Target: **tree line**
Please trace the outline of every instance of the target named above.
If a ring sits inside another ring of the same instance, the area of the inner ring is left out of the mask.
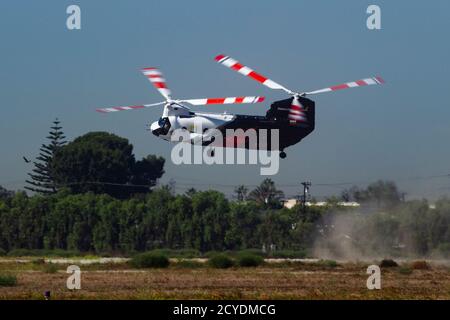
[[[310,253],[318,240],[329,239],[330,247],[345,240],[344,236],[350,238],[362,252],[390,255],[415,255],[426,256],[438,253],[446,256],[450,251],[450,200],[441,198],[432,209],[426,201],[409,201],[375,212],[365,213],[359,209],[344,209],[331,205],[327,207],[307,207],[305,211],[299,204],[290,209],[273,207],[255,200],[228,200],[224,194],[213,190],[174,195],[166,186],[147,194],[126,199],[118,199],[106,194],[96,194],[92,192],[73,194],[67,188],[52,195],[41,195],[27,196],[24,192],[4,193],[0,201],[0,248],[6,251],[20,248],[29,249],[59,249],[101,253],[124,254],[161,248],[180,249],[194,249],[202,252],[275,247],[279,250],[295,250]],[[332,217],[352,217],[351,228],[337,238]]]

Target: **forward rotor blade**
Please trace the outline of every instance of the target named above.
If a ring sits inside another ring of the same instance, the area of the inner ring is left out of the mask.
[[[123,106],[104,108],[99,108],[95,110],[98,112],[105,113],[121,111],[131,110],[147,108],[151,107],[165,104],[167,102],[160,102],[158,103],[151,104],[132,106]]]
[[[170,89],[168,89],[166,81],[163,76],[162,72],[156,68],[151,67],[149,68],[144,68],[141,70],[142,72],[162,95],[164,96],[166,100],[170,100],[171,98],[171,93]]]
[[[259,103],[264,101],[265,97],[259,96],[245,96],[241,97],[236,97],[216,98],[212,98],[194,99],[180,100],[180,102],[184,102],[188,103],[192,105],[199,105],[222,104],[232,104],[255,103]]]
[[[386,82],[380,77],[371,77],[373,78],[368,78],[342,84],[326,88],[313,91],[304,93],[304,94],[309,95],[317,94],[327,92],[335,91],[356,87],[371,85],[378,85],[383,84]]]
[[[256,72],[250,68],[241,64],[236,60],[228,56],[223,55],[219,55],[214,58],[217,62],[229,68],[234,70],[243,75],[251,78],[256,81],[261,83],[266,86],[272,89],[276,89],[283,90],[290,94],[295,94],[292,91],[277,83],[272,80],[267,78]]]

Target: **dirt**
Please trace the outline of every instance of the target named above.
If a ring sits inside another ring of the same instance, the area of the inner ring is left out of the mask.
[[[223,270],[204,267],[190,269],[172,266],[167,269],[132,270],[126,264],[96,265],[81,266],[81,290],[67,290],[66,283],[68,276],[63,266],[55,273],[45,273],[40,266],[31,265],[23,265],[19,268],[14,268],[14,262],[2,265],[0,273],[13,272],[17,277],[17,285],[13,287],[0,287],[0,299],[43,299],[43,292],[50,290],[53,299],[450,299],[450,269],[445,266],[434,266],[427,270],[414,270],[408,274],[401,273],[399,268],[382,269],[381,290],[368,290],[366,286],[368,274],[366,274],[367,264],[342,264],[333,268],[317,264],[309,264],[301,263],[284,266],[272,264],[255,268],[234,268]]]

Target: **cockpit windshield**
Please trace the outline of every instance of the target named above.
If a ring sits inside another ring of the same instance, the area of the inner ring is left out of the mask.
[[[168,121],[168,118],[164,118],[160,117],[158,121],[158,123],[160,127],[164,127],[165,122]]]
[[[158,135],[160,134],[165,135],[167,134],[171,126],[170,122],[168,118],[168,117],[162,117],[158,119],[158,124],[160,128],[158,130]]]

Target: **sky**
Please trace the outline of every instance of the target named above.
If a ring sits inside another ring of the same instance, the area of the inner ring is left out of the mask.
[[[258,165],[173,165],[169,159],[173,145],[152,136],[145,127],[161,115],[160,108],[100,115],[95,108],[158,102],[162,98],[138,70],[143,67],[157,66],[163,71],[175,98],[194,98],[248,95],[264,95],[267,100],[264,104],[195,107],[200,111],[264,115],[271,101],[287,98],[285,94],[262,86],[215,63],[213,58],[220,53],[229,55],[294,91],[307,91],[377,75],[387,80],[385,85],[346,90],[314,96],[316,104],[316,130],[300,143],[287,149],[287,158],[281,161],[279,173],[271,177],[288,197],[299,193],[301,181],[312,181],[312,196],[322,197],[340,193],[346,182],[362,186],[379,179],[395,180],[409,198],[436,198],[450,193],[450,158],[450,98],[449,61],[450,1],[332,1],[302,0],[198,1],[86,1],[23,1],[0,1],[0,86],[1,98],[0,121],[0,184],[11,189],[21,189],[31,167],[21,157],[35,158],[52,122],[58,116],[69,140],[90,131],[108,131],[126,138],[133,144],[137,159],[152,153],[167,158],[163,184],[175,179],[177,192],[183,192],[190,187],[219,189],[230,196],[234,185],[243,184],[253,187],[264,179]],[[81,7],[81,30],[68,30],[66,9],[71,3]],[[381,30],[368,30],[366,9],[372,3],[381,8]]]

